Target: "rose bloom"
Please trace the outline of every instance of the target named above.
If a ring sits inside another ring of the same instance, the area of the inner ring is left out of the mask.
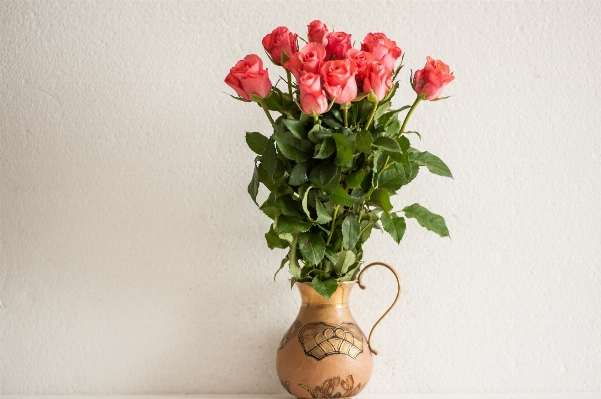
[[[381,61],[374,61],[367,67],[363,84],[363,91],[366,92],[373,91],[378,101],[382,101],[388,92],[392,87],[392,79],[391,72],[385,67]]]
[[[298,35],[291,33],[287,27],[279,26],[263,38],[262,43],[264,48],[270,55],[276,64],[281,65],[282,63],[282,52],[285,51],[289,58],[297,51],[297,39]]]
[[[359,87],[361,87],[363,81],[365,76],[366,69],[375,59],[374,55],[371,53],[352,48],[347,51],[347,58],[355,62],[357,69],[356,80]]]
[[[356,64],[351,60],[346,59],[342,60],[329,61],[324,64],[321,69],[321,75],[324,80],[324,88],[330,97],[338,104],[343,104],[351,101],[357,97],[357,86],[355,78],[356,72]]]
[[[321,43],[309,42],[298,52],[293,55],[290,60],[285,63],[284,67],[292,72],[298,82],[302,72],[307,72],[319,74],[326,52],[325,48]]]
[[[450,69],[445,63],[440,60],[436,60],[428,56],[426,64],[424,68],[415,72],[412,87],[418,95],[425,95],[425,100],[436,100],[442,93],[444,86],[454,80],[454,76],[450,73]]]
[[[393,71],[395,62],[401,55],[402,53],[401,49],[397,46],[395,41],[390,40],[384,33],[368,33],[364,39],[361,48],[363,51],[367,51],[373,53],[376,59],[382,61],[385,66],[391,71]]]
[[[225,83],[234,89],[239,96],[247,100],[251,100],[251,95],[254,94],[264,99],[270,92],[272,88],[272,84],[269,78],[268,70],[263,68],[262,60],[256,54],[251,54],[246,56],[243,60],[238,61],[234,67],[230,69],[230,73],[225,77]]]
[[[352,47],[351,40],[351,35],[343,32],[330,32],[325,35],[328,42],[326,45],[326,60],[330,60],[332,55],[337,60],[345,59],[348,51]]]
[[[300,99],[302,110],[307,114],[311,114],[314,112],[317,114],[321,114],[327,110],[328,106],[328,101],[325,93],[321,86],[321,77],[317,74],[303,72],[298,82],[300,93]]]
[[[325,24],[318,20],[313,20],[308,26],[308,42],[315,42],[323,44],[325,46],[327,43],[327,39],[325,39],[326,32],[328,34],[328,29]]]

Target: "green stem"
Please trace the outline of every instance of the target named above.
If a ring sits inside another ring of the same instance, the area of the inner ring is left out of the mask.
[[[291,72],[287,69],[286,68],[287,78],[287,82],[289,95],[291,100],[293,99],[292,90],[291,76]]]
[[[275,128],[275,123],[266,106],[264,102],[260,103],[266,115],[274,128]]]
[[[347,107],[343,107],[344,115],[344,127],[347,128],[348,126],[348,109]]]
[[[403,133],[409,119],[417,105],[424,97],[424,95],[418,95],[407,114],[401,127],[399,134]]]
[[[336,221],[337,213],[338,213],[339,205],[337,205],[334,207],[334,211],[333,218],[331,224],[331,229],[326,242],[326,246],[330,243],[334,230]]]
[[[369,127],[373,119],[378,106],[378,104],[376,103],[374,103],[374,106],[370,115],[367,122],[366,126],[365,126],[364,130],[368,130]]]

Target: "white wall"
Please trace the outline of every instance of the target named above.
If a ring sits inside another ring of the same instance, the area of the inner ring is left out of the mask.
[[[400,247],[387,236],[376,234],[366,248],[366,259],[388,261],[398,268],[406,287],[398,307],[374,334],[374,347],[380,351],[368,393],[601,391],[601,138],[601,58],[599,50],[601,2],[259,2],[132,2],[0,1],[0,302],[0,393],[282,393],[273,363],[279,339],[297,314],[298,293],[289,289],[285,272],[271,280],[282,253],[268,250],[262,236],[270,224],[245,193],[254,158],[244,143],[244,132],[270,128],[259,108],[229,99],[223,79],[232,65],[248,53],[262,54],[261,37],[281,24],[303,35],[309,21],[319,18],[335,29],[350,32],[358,43],[369,31],[385,31],[406,53],[403,80],[430,55],[448,62],[457,78],[446,90],[451,100],[420,105],[410,125],[424,135],[417,147],[441,156],[453,170],[454,181],[424,173],[393,202],[398,208],[417,201],[446,217],[453,240],[441,239],[411,223]],[[368,291],[353,294],[353,312],[366,331],[393,298],[393,281],[384,270],[367,275]],[[407,82],[395,104],[401,106],[414,98]]]

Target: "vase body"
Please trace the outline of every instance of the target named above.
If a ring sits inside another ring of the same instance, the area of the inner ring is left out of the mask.
[[[281,383],[288,392],[298,398],[348,398],[357,395],[365,386],[370,378],[373,366],[373,358],[367,339],[355,321],[349,309],[349,295],[356,282],[341,282],[329,301],[316,292],[310,283],[295,283],[301,294],[302,302],[298,316],[281,341],[276,358],[276,368]]]

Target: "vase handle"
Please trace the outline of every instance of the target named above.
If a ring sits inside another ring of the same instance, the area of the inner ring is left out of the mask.
[[[401,281],[399,276],[395,270],[389,265],[385,263],[381,262],[373,262],[368,265],[362,269],[358,276],[358,284],[360,288],[364,290],[366,287],[361,282],[361,277],[364,272],[368,269],[373,266],[382,266],[390,270],[394,275],[396,279],[398,288],[397,289],[397,293],[394,301],[388,309],[377,321],[372,328],[369,334],[368,340],[367,340],[370,350],[374,355],[378,355],[378,352],[372,348],[371,343],[371,337],[373,332],[375,328],[380,322],[391,310],[396,304],[400,296],[401,292]]]

